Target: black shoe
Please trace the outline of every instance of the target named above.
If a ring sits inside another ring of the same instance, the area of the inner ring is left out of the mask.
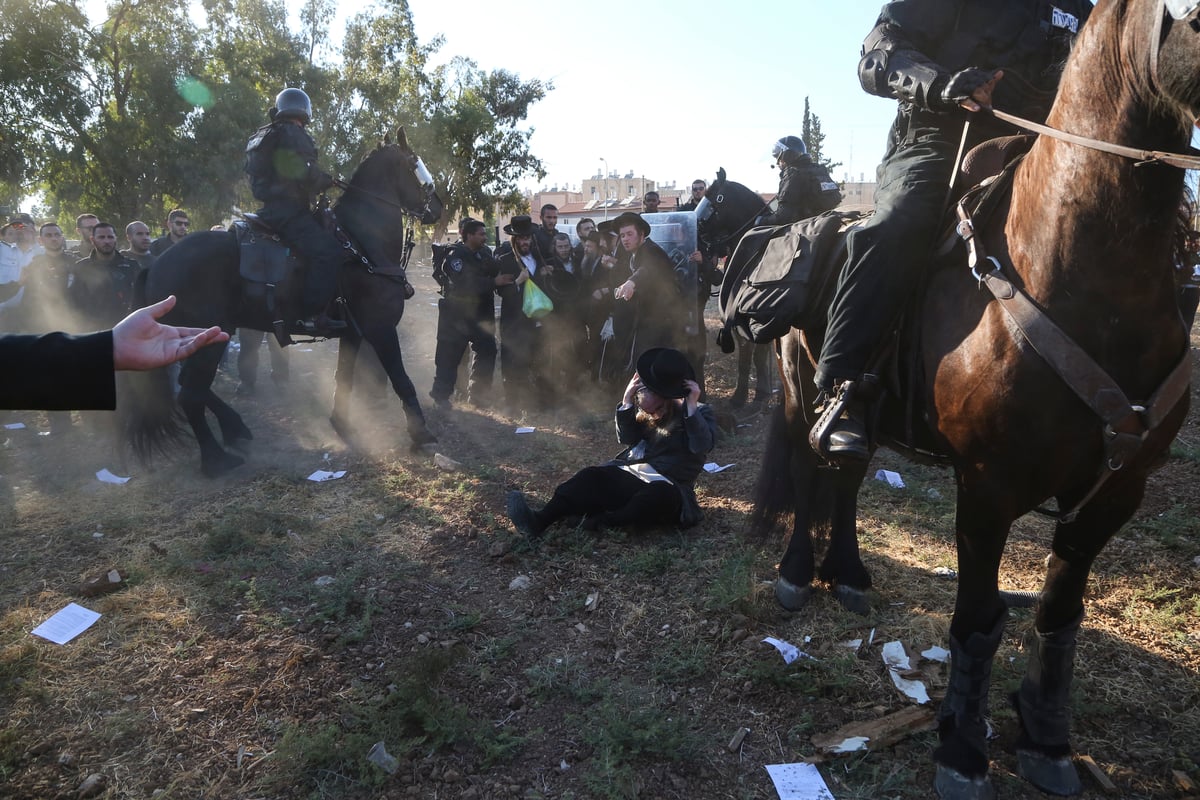
[[[544,529],[537,519],[536,515],[529,507],[522,492],[515,490],[508,492],[506,502],[506,513],[518,531],[526,536],[533,537],[540,536]]]
[[[856,461],[865,462],[869,460],[871,455],[865,425],[856,412],[849,408],[833,423],[829,438],[828,452],[830,457],[844,461]]]

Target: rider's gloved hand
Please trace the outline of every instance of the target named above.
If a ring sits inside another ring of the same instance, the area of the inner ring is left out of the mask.
[[[931,102],[935,111],[952,111],[966,101],[973,101],[972,95],[978,90],[986,86],[998,77],[996,71],[976,68],[968,68],[952,74],[942,89],[936,95],[936,102]],[[930,100],[935,101],[932,96]]]

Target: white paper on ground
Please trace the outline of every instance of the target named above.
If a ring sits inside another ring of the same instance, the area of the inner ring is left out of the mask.
[[[342,478],[347,472],[344,470],[334,472],[323,470],[315,470],[307,479],[311,481],[318,482]]]
[[[18,430],[26,428],[25,423],[17,422],[15,423],[9,423],[4,425],[4,428],[10,430]]]
[[[870,737],[860,736],[846,738],[831,751],[837,753],[846,753],[855,752],[867,749],[867,745]]]
[[[536,428],[534,427],[518,427],[515,432],[517,434],[529,434],[535,432]]]
[[[817,660],[808,654],[800,650],[794,645],[786,641],[772,637],[766,637],[761,641],[776,648],[781,654],[786,663],[789,665],[801,657]]]
[[[736,464],[720,465],[715,462],[711,462],[704,464],[704,471],[711,473],[717,473],[725,470],[735,465]]]
[[[93,625],[102,615],[74,603],[71,603],[35,628],[31,633],[35,635],[60,645],[68,642]]]
[[[944,648],[935,645],[922,652],[921,656],[927,660],[944,663],[948,661],[949,655],[949,651]]]
[[[896,472],[884,469],[879,469],[875,474],[875,479],[886,482],[894,488],[905,488],[905,484],[901,476]]]
[[[900,675],[900,671],[911,669],[910,660],[902,644],[898,640],[884,644],[882,651],[882,657],[894,684],[901,692],[918,704],[927,704],[930,700],[925,684],[920,681],[907,679]]]
[[[792,763],[788,764],[764,765],[781,800],[835,800],[815,765],[806,763]]]
[[[126,484],[131,478],[118,476],[111,472],[106,468],[104,468],[95,473],[97,479],[103,482],[113,484]]]

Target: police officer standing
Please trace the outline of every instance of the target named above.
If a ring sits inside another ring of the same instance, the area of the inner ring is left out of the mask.
[[[773,147],[772,154],[781,172],[777,196],[778,206],[775,212],[763,216],[756,222],[760,225],[785,225],[820,214],[837,206],[842,200],[841,191],[824,166],[813,162],[802,139],[789,135],[778,140]]]
[[[347,327],[344,321],[330,319],[325,310],[337,291],[337,270],[344,258],[344,250],[333,234],[322,227],[312,215],[312,198],[334,185],[333,178],[317,166],[317,150],[315,142],[305,129],[312,116],[311,102],[306,93],[298,88],[286,88],[277,96],[270,114],[272,121],[255,132],[247,144],[245,167],[254,197],[263,203],[257,215],[277,231],[285,242],[300,253],[309,265],[303,293],[304,331],[310,334],[328,336]]]
[[[489,403],[497,350],[495,329],[494,290],[514,282],[514,274],[500,274],[499,267],[486,243],[486,226],[482,221],[469,219],[462,224],[462,240],[452,245],[444,260],[442,297],[438,302],[439,311],[435,357],[435,376],[430,394],[439,408],[449,408],[457,378],[458,366],[468,345],[472,351],[470,370],[469,402],[479,407]]]

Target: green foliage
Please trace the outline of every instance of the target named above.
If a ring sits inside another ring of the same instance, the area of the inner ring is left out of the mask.
[[[719,571],[708,587],[707,607],[714,610],[734,610],[749,614],[753,606],[756,553],[750,549],[744,548],[733,551],[723,558]]]
[[[529,148],[530,131],[519,128],[530,107],[552,87],[502,70],[487,73],[461,57],[435,68],[428,65],[443,41],[419,42],[406,0],[386,0],[352,17],[339,48],[331,40],[333,0],[305,0],[299,10],[300,30],[291,29],[287,4],[281,0],[202,0],[203,22],[193,23],[189,5],[171,0],[109,0],[104,21],[92,27],[80,6],[55,0],[28,0],[20,14],[6,15],[0,46],[0,204],[41,190],[64,227],[84,210],[119,224],[140,218],[157,228],[173,206],[187,207],[198,230],[228,218],[231,206],[254,207],[242,170],[245,142],[253,130],[267,121],[266,109],[284,86],[302,86],[313,100],[315,115],[310,129],[324,153],[323,167],[345,177],[384,134],[404,124],[411,143],[433,173],[447,209],[442,227],[466,210],[514,205],[520,176],[545,174]]]
[[[841,165],[841,162],[832,162],[823,156],[822,150],[825,134],[822,132],[820,118],[810,111],[809,97],[805,95],[801,137],[807,148],[809,155],[813,162],[821,165],[830,171]]]

